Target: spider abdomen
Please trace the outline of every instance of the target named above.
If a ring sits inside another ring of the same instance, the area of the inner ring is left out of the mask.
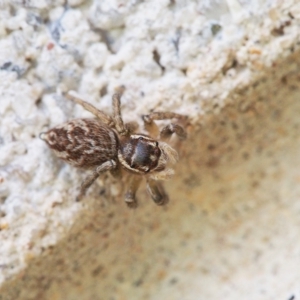
[[[95,119],[75,119],[55,127],[46,132],[41,134],[41,137],[55,153],[61,159],[74,166],[84,168],[90,168],[101,165],[103,163],[111,159],[116,159],[117,155],[118,141],[116,134],[112,129],[103,123]]]

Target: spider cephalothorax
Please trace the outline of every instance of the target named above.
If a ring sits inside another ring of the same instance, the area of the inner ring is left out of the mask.
[[[73,94],[69,93],[67,97],[79,104],[95,115],[98,119],[76,119],[60,125],[40,135],[40,136],[55,153],[58,157],[75,166],[81,168],[92,169],[93,171],[82,184],[78,200],[84,195],[87,189],[96,179],[99,175],[105,171],[117,170],[121,167],[133,175],[129,184],[128,190],[125,195],[125,200],[129,207],[134,207],[137,205],[135,194],[141,179],[141,175],[146,177],[147,181],[147,189],[155,203],[162,206],[169,200],[162,186],[158,181],[167,179],[174,174],[173,169],[169,167],[169,164],[175,164],[178,160],[178,155],[176,151],[164,141],[156,140],[146,134],[134,133],[137,126],[133,123],[124,124],[122,118],[120,110],[120,95],[116,93],[113,97],[113,117],[107,115],[90,104],[82,100]],[[149,125],[155,120],[172,119],[174,118],[179,119],[185,118],[181,115],[169,112],[163,113],[159,112],[155,112],[148,115],[143,116],[144,122]],[[180,125],[171,123],[161,130],[161,137],[168,139],[173,133],[177,134],[179,138],[184,139],[186,135],[185,131]]]
[[[118,153],[118,158],[123,167],[130,171],[134,173],[141,174],[146,174],[154,172],[161,172],[165,171],[168,160],[175,164],[178,156],[176,151],[167,144],[163,142],[159,142],[155,140],[148,136],[141,134],[133,134],[127,139],[121,143]]]

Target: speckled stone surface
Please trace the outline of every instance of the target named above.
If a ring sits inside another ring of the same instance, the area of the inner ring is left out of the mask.
[[[299,135],[300,121],[299,82],[300,50],[299,43],[300,5],[293,1],[266,3],[229,1],[223,5],[213,2],[189,3],[160,1],[136,2],[87,2],[74,0],[63,6],[63,1],[53,1],[51,5],[42,1],[30,1],[22,6],[4,1],[0,3],[0,142],[0,299],[117,299],[295,299],[300,298],[300,246],[299,242],[300,212],[300,180]],[[171,200],[166,207],[158,207],[150,201],[143,184],[138,192],[139,208],[130,211],[121,199],[126,183],[102,177],[81,203],[74,202],[78,187],[86,174],[59,162],[37,137],[40,132],[73,117],[88,116],[81,108],[65,101],[61,95],[64,90],[75,89],[91,102],[106,111],[110,110],[112,91],[121,84],[126,86],[122,107],[126,120],[132,120],[152,109],[172,110],[190,115],[189,139],[179,146],[180,158],[174,178],[165,184]]]

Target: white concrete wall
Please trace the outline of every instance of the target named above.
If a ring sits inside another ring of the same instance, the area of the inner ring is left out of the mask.
[[[298,299],[300,292],[299,196],[300,190],[299,130],[300,126],[299,79],[300,52],[299,45],[300,5],[295,1],[158,1],[75,1],[32,1],[0,1],[0,290],[0,299],[251,299]],[[59,161],[38,137],[39,133],[71,118],[91,116],[80,107],[67,102],[60,94],[73,88],[96,106],[110,113],[112,92],[120,85],[127,87],[121,103],[126,121],[134,120],[151,110],[169,110],[190,115],[189,139],[179,146],[181,158],[174,178],[165,185],[172,201],[165,207],[157,207],[146,194],[144,185],[138,190],[139,206],[135,211],[128,210],[121,198],[127,181],[118,182],[104,176],[91,189],[82,203],[74,202],[79,186],[86,174]]]

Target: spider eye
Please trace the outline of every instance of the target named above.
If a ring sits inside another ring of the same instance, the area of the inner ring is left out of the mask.
[[[143,139],[143,137],[139,137],[138,140],[142,141]]]
[[[159,144],[156,140],[155,145],[157,148]]]

